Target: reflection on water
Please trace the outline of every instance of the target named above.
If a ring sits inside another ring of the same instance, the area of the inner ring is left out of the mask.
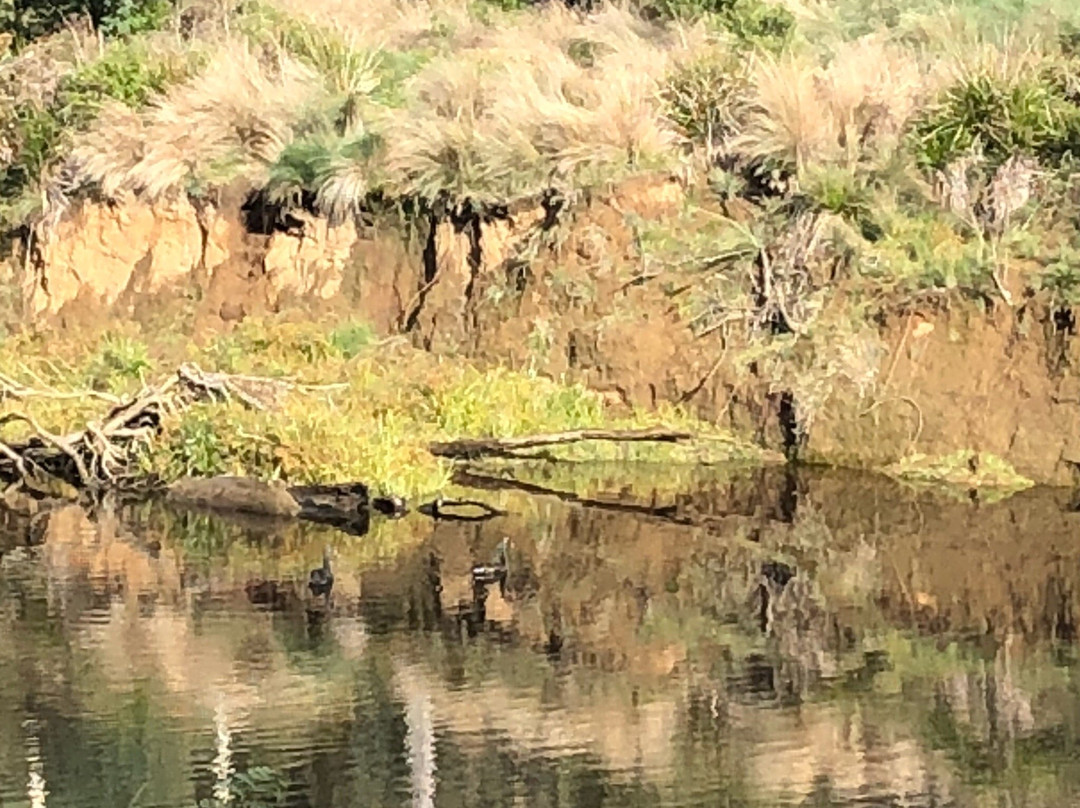
[[[674,494],[639,489],[566,501],[508,490],[488,493],[510,515],[482,524],[434,523],[421,516],[379,524],[362,539],[317,526],[241,524],[144,505],[90,514],[71,506],[27,520],[5,517],[0,535],[0,806],[563,806],[634,805],[1067,806],[1080,804],[1080,706],[1075,649],[1080,587],[1080,517],[1057,492],[1030,491],[994,505],[908,491],[880,478],[843,475],[800,476],[772,470],[701,477]],[[506,581],[476,587],[469,570],[490,558],[503,536],[510,536]],[[321,564],[325,547],[333,548],[335,584],[329,603],[307,591],[308,572]],[[380,552],[404,543],[397,557]]]

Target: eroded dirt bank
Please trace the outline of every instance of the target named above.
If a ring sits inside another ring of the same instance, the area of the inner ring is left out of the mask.
[[[1080,385],[1073,315],[1019,289],[1014,305],[942,294],[909,296],[862,312],[843,346],[822,340],[796,375],[769,367],[730,331],[694,329],[682,303],[688,291],[644,260],[634,224],[674,216],[685,202],[684,188],[672,179],[648,179],[627,185],[606,196],[490,215],[414,216],[411,234],[380,221],[339,224],[297,213],[271,222],[244,206],[242,194],[196,205],[186,200],[160,204],[82,204],[55,227],[47,240],[9,261],[22,319],[74,329],[109,316],[154,322],[179,316],[194,333],[224,329],[247,316],[286,311],[346,311],[373,324],[381,333],[408,332],[419,347],[577,379],[631,405],[686,402],[702,415],[755,437],[770,448],[798,451],[803,458],[853,466],[884,465],[916,452],[936,456],[964,450],[997,454],[1038,483],[1071,484],[1080,460]],[[838,288],[834,300],[843,301],[843,279],[823,279]],[[868,366],[852,374],[852,354]]]

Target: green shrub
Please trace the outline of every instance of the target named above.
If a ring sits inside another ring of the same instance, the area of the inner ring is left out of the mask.
[[[134,108],[144,106],[151,97],[186,77],[198,66],[200,55],[194,50],[181,59],[159,54],[138,41],[123,41],[108,46],[102,56],[60,79],[54,94],[46,103],[25,102],[14,109],[7,127],[7,138],[13,146],[14,160],[0,172],[0,223],[16,224],[27,211],[17,203],[19,199],[39,200],[41,195],[33,193],[37,183],[49,167],[62,156],[68,137],[86,128],[96,117],[106,101],[117,101]]]
[[[710,137],[714,140],[733,133],[737,127],[740,110],[748,92],[747,73],[734,61],[738,58],[726,53],[719,56],[710,54],[677,67],[668,78],[663,94],[668,116],[687,136],[696,141],[708,141]]]
[[[117,390],[132,381],[140,381],[152,367],[146,343],[121,335],[110,334],[105,336],[98,350],[89,362],[87,372],[88,380],[94,389]]]
[[[871,178],[860,172],[836,167],[824,167],[805,170],[800,177],[801,192],[819,209],[833,213],[856,225],[865,239],[874,242],[884,235],[881,226],[876,222],[874,188]]]
[[[1012,82],[1001,81],[986,75],[977,75],[958,82],[944,91],[940,98],[918,117],[913,128],[916,160],[921,166],[940,169],[959,157],[979,148],[992,166],[999,164],[1015,154],[1029,154],[1043,160],[1052,160],[1068,153],[1080,153],[1080,107],[1068,100],[1062,87],[1044,77],[1028,77]]]
[[[328,339],[330,347],[346,359],[351,359],[360,354],[362,350],[370,345],[374,340],[374,333],[370,325],[364,322],[355,322],[340,325],[331,332]]]
[[[1055,304],[1063,304],[1071,306],[1080,304],[1080,254],[1074,248],[1064,248],[1055,261],[1048,265],[1041,275],[1040,282],[1041,288],[1050,293]]]
[[[669,20],[692,20],[705,18],[718,27],[733,33],[741,41],[775,49],[779,48],[788,40],[794,29],[794,16],[782,5],[765,0],[639,0],[638,7],[645,16],[656,19]]]
[[[108,36],[117,35],[125,36],[162,27],[171,14],[174,6],[171,0],[6,0],[0,3],[0,31],[12,34],[18,44],[22,45],[60,29],[67,20],[74,16],[88,15],[95,27]]]

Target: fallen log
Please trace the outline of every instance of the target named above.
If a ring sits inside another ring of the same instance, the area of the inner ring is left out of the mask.
[[[672,443],[692,439],[692,433],[660,427],[620,430],[585,429],[554,433],[506,438],[464,439],[430,444],[429,451],[436,456],[460,460],[470,460],[485,457],[520,457],[519,452],[529,449],[588,441],[623,442],[665,442]]]

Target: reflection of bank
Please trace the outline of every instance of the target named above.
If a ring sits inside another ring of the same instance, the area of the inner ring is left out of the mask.
[[[215,795],[225,795],[243,746],[257,735],[287,738],[292,750],[307,756],[327,724],[360,725],[352,669],[378,655],[388,661],[397,695],[387,706],[404,729],[402,738],[379,738],[408,760],[413,805],[433,805],[440,774],[436,739],[443,738],[478,756],[493,740],[523,760],[587,759],[613,780],[642,779],[663,786],[710,775],[697,761],[708,757],[708,742],[687,741],[686,647],[691,644],[687,617],[701,619],[726,598],[737,606],[751,580],[739,581],[740,570],[758,570],[756,558],[679,526],[643,527],[638,519],[548,514],[556,537],[545,554],[525,545],[540,584],[532,596],[506,599],[495,587],[484,602],[483,618],[498,638],[426,633],[400,625],[373,644],[367,628],[376,618],[333,614],[327,626],[332,642],[315,657],[286,649],[273,615],[255,609],[220,585],[210,606],[180,573],[183,565],[165,546],[155,559],[106,522],[90,523],[77,510],[56,517],[42,559],[51,602],[74,646],[95,656],[114,699],[126,697],[140,680],[163,684],[170,712],[183,716],[215,758],[196,774],[210,776]],[[902,796],[941,787],[950,779],[899,713],[863,711],[872,696],[841,707],[813,703],[781,710],[728,702],[720,737],[739,751],[732,763],[764,798],[809,800],[826,780],[838,795]],[[422,603],[447,617],[473,596],[468,571],[473,558],[485,556],[500,532],[492,536],[456,534],[438,547],[446,560],[441,589],[410,601],[399,611],[415,613]],[[830,604],[863,589],[882,558],[849,541],[847,550],[830,547],[832,567],[819,566],[818,577],[831,576]],[[553,690],[536,685],[536,672],[548,670],[544,656],[526,647],[546,638],[551,604],[574,633]],[[979,695],[1015,705],[1011,720],[1019,734],[1032,729],[1031,699],[1021,694],[1007,655],[986,668],[996,689]],[[431,580],[418,561],[363,577],[366,602],[405,601],[409,574],[428,587]],[[464,688],[447,674],[446,645],[483,654],[498,662]],[[652,644],[642,627],[664,602],[670,605],[671,631]],[[809,648],[780,646],[780,657],[797,662],[822,648],[811,643]],[[635,676],[649,678],[652,693],[639,701],[630,693]],[[28,766],[27,782],[39,785],[44,805],[46,768]],[[749,520],[731,517],[724,524],[734,531]],[[110,695],[83,694],[100,708]],[[803,525],[772,527],[787,537]],[[784,625],[784,609],[777,609],[772,622]],[[502,644],[513,633],[517,643]]]

